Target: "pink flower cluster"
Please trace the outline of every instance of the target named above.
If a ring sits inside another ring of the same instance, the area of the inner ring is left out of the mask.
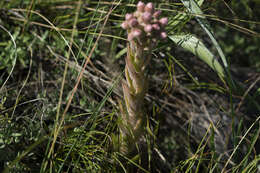
[[[153,3],[149,3],[145,4],[143,2],[139,1],[137,5],[137,11],[136,11],[132,14],[126,14],[125,19],[125,20],[121,25],[122,28],[127,30],[128,32],[128,40],[131,41],[134,39],[142,40],[146,37],[147,38],[152,38],[152,41],[156,42],[157,38],[163,39],[167,38],[167,35],[164,28],[168,23],[168,18],[164,17],[159,19],[160,15],[161,15],[161,11],[155,11]]]

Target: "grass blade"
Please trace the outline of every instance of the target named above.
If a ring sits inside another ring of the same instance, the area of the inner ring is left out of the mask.
[[[208,22],[207,21],[205,16],[204,16],[202,11],[198,5],[194,0],[181,0],[184,5],[189,11],[190,13],[195,15],[195,17],[201,26],[208,35],[216,48],[221,58],[225,68],[228,68],[228,64],[227,63],[226,58],[221,48],[213,35],[212,30]]]
[[[191,52],[192,53],[197,56],[206,63],[215,71],[216,71],[220,78],[223,79],[225,76],[223,67],[221,65],[214,56],[206,47],[201,41],[194,36],[190,34],[184,34],[182,35],[175,35],[169,36],[170,39],[177,44],[181,46],[186,50]]]

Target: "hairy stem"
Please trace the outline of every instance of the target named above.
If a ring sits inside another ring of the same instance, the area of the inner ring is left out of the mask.
[[[144,134],[146,125],[145,121],[146,117],[146,112],[144,108],[144,98],[147,91],[148,86],[148,82],[145,73],[146,66],[148,65],[151,58],[151,54],[152,50],[156,45],[159,39],[164,39],[167,37],[166,33],[164,29],[168,22],[168,18],[163,18],[159,19],[161,12],[159,11],[155,11],[153,4],[151,3],[144,4],[144,3],[140,1],[137,5],[137,10],[132,14],[126,14],[125,21],[121,24],[122,28],[127,30],[129,44],[128,42],[127,47],[127,55],[125,59],[126,64],[125,69],[125,80],[123,80],[122,85],[124,97],[124,106],[121,107],[122,120],[120,126],[120,152],[127,154],[131,153],[134,149],[136,145]]]

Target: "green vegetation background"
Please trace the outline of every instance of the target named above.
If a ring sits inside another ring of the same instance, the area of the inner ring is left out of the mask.
[[[234,81],[239,84],[235,90],[224,85],[218,77],[206,64],[176,45],[170,40],[160,43],[153,53],[154,55],[149,72],[151,77],[148,95],[146,99],[150,122],[146,138],[148,147],[143,151],[147,156],[143,164],[136,162],[110,150],[114,137],[118,132],[118,103],[122,96],[120,86],[124,64],[126,41],[126,34],[120,27],[125,13],[132,12],[137,1],[132,1],[52,0],[1,0],[0,5],[0,172],[9,165],[10,169],[5,171],[19,172],[129,172],[128,165],[135,168],[131,171],[158,172],[219,172],[226,170],[233,172],[257,172],[259,157],[259,104],[260,38],[260,4],[258,0],[244,1],[205,0],[201,8],[212,27],[214,34],[225,54]],[[179,25],[172,27],[173,19],[177,14],[187,12],[180,1],[162,0],[154,1],[163,12],[163,16],[169,17],[169,26],[166,31],[171,35],[182,33],[193,33],[215,54],[217,53],[209,38],[194,18],[190,17],[181,21]],[[190,114],[200,111],[205,102],[206,108],[210,115],[225,113],[228,127],[224,128],[225,140],[232,141],[226,143],[228,149],[219,154],[217,143],[213,141],[216,129],[210,127],[218,123],[205,121],[209,125],[201,130],[202,123],[193,124]],[[75,93],[73,92],[84,62],[88,63]],[[51,147],[55,134],[59,134],[54,147]]]

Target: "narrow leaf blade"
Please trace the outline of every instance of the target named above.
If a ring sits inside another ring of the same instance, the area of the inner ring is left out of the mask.
[[[223,79],[225,75],[224,74],[224,69],[214,56],[201,41],[194,36],[190,34],[184,34],[180,35],[173,35],[168,37],[173,41],[173,42],[182,47],[186,50],[192,53],[198,57],[206,63]]]

